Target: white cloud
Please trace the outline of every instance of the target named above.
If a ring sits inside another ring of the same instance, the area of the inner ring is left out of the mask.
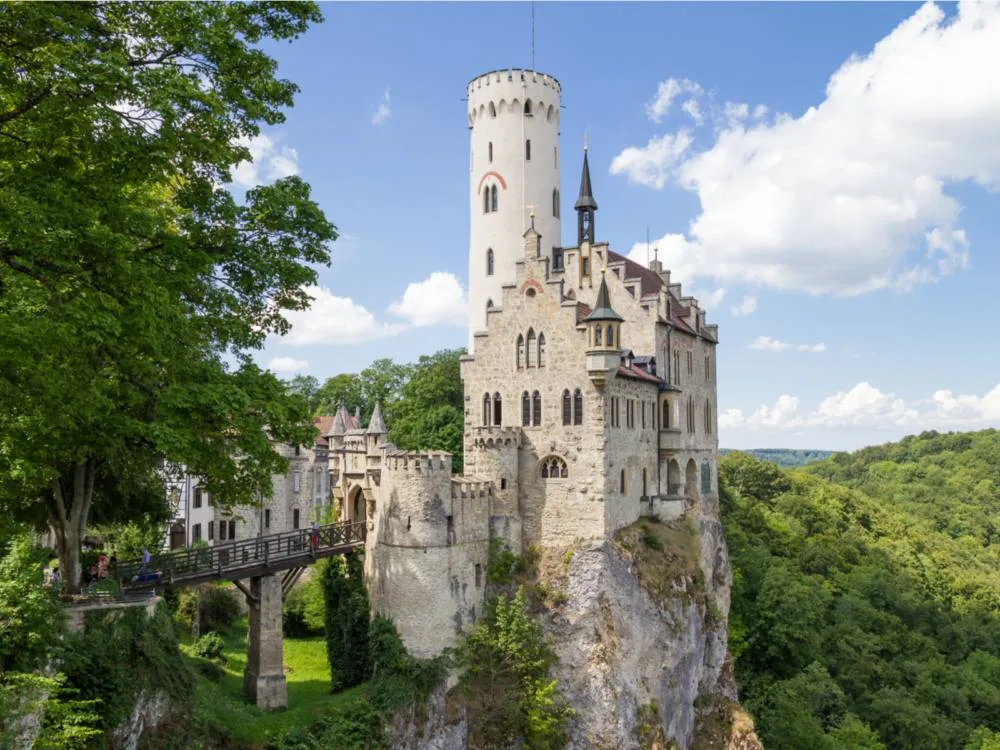
[[[702,292],[696,291],[691,294],[699,301],[701,309],[713,310],[720,306],[726,294],[726,288],[719,288],[712,292]]]
[[[405,319],[411,324],[418,327],[444,323],[462,326],[467,324],[468,316],[468,304],[465,292],[460,283],[453,274],[444,272],[434,272],[424,281],[409,284],[401,299],[391,304],[387,311]]]
[[[751,314],[757,310],[757,298],[753,295],[745,295],[741,302],[737,305],[731,306],[730,310],[732,315],[736,317],[745,316]]]
[[[750,111],[749,105],[745,103],[730,102],[726,101],[723,107],[723,116],[728,127],[732,128],[737,126],[749,117]]]
[[[758,104],[754,109],[752,115],[754,119],[760,119],[766,116],[768,112],[768,107],[762,104]]]
[[[300,372],[304,370],[308,367],[308,361],[289,357],[275,357],[269,361],[267,368],[276,373],[289,373]]]
[[[698,99],[692,98],[685,101],[681,106],[682,111],[692,118],[696,125],[700,125],[703,121],[703,117]]]
[[[780,115],[767,122],[760,107],[753,108],[754,117],[722,127],[707,150],[669,148],[681,134],[656,136],[645,148],[627,147],[612,163],[632,181],[660,189],[673,174],[679,185],[699,195],[701,212],[689,226],[683,262],[701,276],[806,292],[851,295],[882,289],[904,290],[942,278],[968,266],[969,242],[959,223],[960,206],[945,188],[968,181],[990,189],[1000,188],[1000,141],[995,134],[1000,119],[1000,83],[985,71],[1000,69],[1000,3],[961,2],[952,20],[933,3],[926,3],[865,54],[850,57],[830,77],[823,102],[798,116]],[[664,82],[650,106],[651,114],[663,115],[680,91]]]
[[[692,95],[696,96],[702,93],[702,88],[695,82],[685,79],[668,78],[659,84],[655,96],[646,106],[647,117],[654,122],[660,122],[667,113],[675,100],[682,95]]]
[[[378,322],[371,312],[348,297],[334,296],[328,288],[312,286],[306,290],[314,298],[310,309],[299,311],[290,311],[284,314],[293,327],[287,337],[288,343],[295,345],[333,344],[355,344],[396,334],[405,329],[406,325]]]
[[[720,427],[727,429],[747,429],[776,428],[786,430],[797,430],[805,428],[864,428],[879,429],[903,428],[913,430],[935,428],[971,428],[1000,423],[1000,383],[982,397],[971,395],[955,395],[949,390],[939,390],[928,399],[909,404],[902,398],[890,393],[884,393],[867,382],[860,382],[849,390],[837,392],[823,399],[813,411],[804,413],[799,410],[799,398],[785,394],[780,396],[773,407],[762,405],[747,415],[742,409],[729,408],[719,414]]]
[[[384,92],[382,99],[378,105],[372,117],[371,121],[373,125],[378,126],[382,125],[390,118],[392,113],[390,105],[390,89],[387,87]]]
[[[299,170],[298,163],[298,154],[296,149],[286,146],[279,146],[267,135],[261,134],[250,139],[240,139],[239,144],[248,148],[251,155],[251,161],[240,162],[232,171],[233,181],[244,187],[252,187],[297,174]]]
[[[613,159],[610,169],[611,175],[626,174],[630,182],[658,189],[663,187],[673,172],[675,166],[693,143],[692,135],[687,130],[681,130],[675,135],[668,134],[651,138],[644,148],[630,147],[625,149]]]
[[[792,344],[785,342],[766,336],[760,336],[748,345],[748,349],[778,352],[784,351],[792,349],[804,352],[817,353],[825,352],[827,348],[825,344],[821,342],[814,344]]]

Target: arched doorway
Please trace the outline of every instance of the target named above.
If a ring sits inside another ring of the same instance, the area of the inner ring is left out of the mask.
[[[361,487],[355,487],[350,493],[348,505],[348,511],[350,516],[349,520],[352,522],[362,522],[366,520],[366,505]]]
[[[667,465],[667,494],[671,496],[679,496],[682,491],[680,466],[676,459],[671,458]]]
[[[695,460],[690,458],[686,465],[685,472],[685,497],[689,507],[696,505],[699,499],[698,488],[698,469]]]

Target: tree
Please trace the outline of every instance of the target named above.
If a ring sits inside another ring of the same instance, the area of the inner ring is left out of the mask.
[[[270,441],[303,444],[314,434],[305,399],[286,392],[282,382],[252,364],[250,352],[289,327],[282,313],[309,306],[305,286],[316,281],[312,265],[329,263],[328,245],[337,232],[310,198],[309,186],[295,176],[252,189],[238,202],[225,187],[234,166],[250,157],[248,144],[264,124],[279,123],[297,88],[276,76],[276,62],[254,46],[263,40],[291,40],[322,16],[312,3],[58,3],[0,5],[0,76],[5,82],[0,98],[0,509],[47,522],[55,535],[64,579],[72,591],[79,583],[79,542],[91,514],[118,507],[126,515],[162,492],[155,474],[166,458],[200,474],[219,505],[253,501],[285,467]]]
[[[453,454],[453,471],[460,472],[463,466],[464,396],[459,365],[465,349],[441,350],[433,355],[422,355],[401,390],[401,397],[396,407],[392,421],[388,423],[391,441],[401,448],[412,450],[429,449],[446,450]]]
[[[310,413],[315,413],[319,404],[318,392],[319,390],[319,383],[317,377],[306,375],[297,375],[286,382],[286,387],[289,392],[295,394],[304,398]]]
[[[339,407],[343,406],[349,409],[361,403],[362,399],[360,382],[356,374],[342,373],[327,379],[317,391],[316,396],[317,401],[316,414],[334,415]]]

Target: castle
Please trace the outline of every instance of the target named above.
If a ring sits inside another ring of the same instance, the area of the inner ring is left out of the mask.
[[[655,259],[648,269],[618,254],[596,238],[597,209],[585,148],[577,202],[577,245],[560,247],[561,219],[559,132],[561,86],[555,78],[534,71],[514,69],[489,72],[470,81],[467,92],[470,152],[469,352],[460,365],[465,394],[464,475],[452,475],[450,454],[408,452],[391,445],[378,407],[366,427],[342,407],[334,417],[318,417],[321,435],[313,449],[282,449],[290,462],[289,475],[277,478],[274,496],[259,509],[247,510],[238,529],[227,524],[225,535],[242,537],[299,527],[330,497],[344,520],[365,520],[369,528],[364,566],[374,609],[393,617],[406,644],[417,656],[431,656],[454,644],[457,635],[482,612],[490,542],[497,538],[517,553],[529,545],[561,551],[580,541],[607,539],[645,514],[674,518],[717,506],[717,451],[716,326],[707,324],[704,312]],[[206,522],[217,540],[220,519]]]

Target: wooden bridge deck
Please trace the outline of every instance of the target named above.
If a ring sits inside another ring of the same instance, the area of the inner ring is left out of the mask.
[[[307,566],[318,559],[344,553],[365,544],[366,523],[361,521],[330,524],[318,527],[315,545],[312,538],[312,529],[308,528],[219,544],[209,547],[188,548],[152,555],[148,564],[138,560],[120,561],[114,573],[120,584],[123,592],[193,585],[214,580],[235,580],[267,575]]]

